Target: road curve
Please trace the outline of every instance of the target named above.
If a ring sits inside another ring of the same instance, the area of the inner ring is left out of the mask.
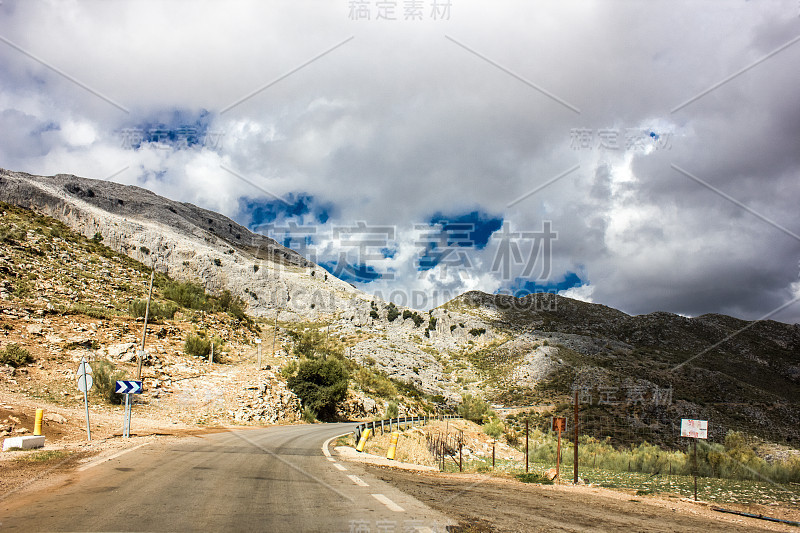
[[[233,431],[188,438],[179,442],[159,443],[137,449],[78,473],[70,483],[57,489],[25,496],[24,501],[3,501],[0,510],[0,531],[268,531],[293,532],[318,531],[327,533],[357,531],[444,531],[451,522],[443,515],[367,473],[360,465],[340,462],[323,454],[322,445],[328,438],[352,431],[353,423],[285,426]]]

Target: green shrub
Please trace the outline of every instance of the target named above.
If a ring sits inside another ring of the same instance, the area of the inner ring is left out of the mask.
[[[186,308],[209,311],[211,307],[208,296],[202,286],[191,282],[178,282],[170,280],[166,280],[163,290],[164,297]]]
[[[462,402],[458,409],[459,415],[466,419],[482,425],[489,412],[489,405],[484,401],[479,398],[474,397],[470,394],[464,394],[462,397]]]
[[[281,376],[288,380],[290,378],[296,374],[298,369],[298,363],[295,361],[290,361],[284,366],[280,370]]]
[[[540,484],[551,485],[555,483],[540,474],[536,473],[521,473],[514,476],[520,481],[524,483],[538,483]]]
[[[184,352],[189,355],[207,357],[210,353],[211,345],[211,341],[206,338],[197,335],[189,334],[186,339],[184,346]]]
[[[499,418],[492,418],[483,425],[483,431],[492,438],[496,440],[503,434],[504,430],[504,426],[502,422]]]
[[[151,301],[149,312],[148,319],[152,320],[165,319],[172,319],[179,308],[173,303],[162,303]],[[129,306],[129,314],[135,318],[144,317],[147,307],[147,300],[133,300]]]
[[[308,423],[312,423],[316,422],[316,418],[314,412],[309,408],[304,408],[301,416],[303,421]]]
[[[92,368],[93,388],[93,392],[98,395],[101,399],[111,404],[118,404],[122,403],[124,396],[115,392],[116,388],[116,381],[123,379],[124,372],[117,370],[114,364],[104,360],[101,360],[91,363]]]
[[[412,319],[416,327],[420,326],[424,320],[417,312],[413,312],[408,310],[405,310],[402,315],[404,320],[410,318]]]
[[[390,302],[387,307],[387,318],[389,322],[393,322],[399,315],[400,317],[400,313],[395,304]]]
[[[470,334],[477,337],[485,333],[487,329],[483,328],[473,328],[469,330]]]
[[[31,363],[35,360],[28,350],[14,343],[10,343],[2,350],[0,350],[0,365],[9,365],[15,368]]]
[[[386,398],[393,398],[397,396],[398,392],[394,384],[389,378],[382,374],[371,369],[362,367],[357,370],[354,375],[354,380],[364,392]]]
[[[394,401],[390,401],[388,405],[386,411],[386,417],[390,418],[394,418],[398,416],[399,412],[398,403]]]
[[[336,358],[327,359],[307,359],[300,364],[296,375],[289,378],[287,383],[290,389],[301,399],[304,409],[309,409],[319,419],[325,421],[335,420],[337,404],[346,398],[349,376],[344,363]]]

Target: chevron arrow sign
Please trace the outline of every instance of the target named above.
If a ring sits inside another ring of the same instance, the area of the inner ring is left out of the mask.
[[[114,392],[122,394],[141,394],[143,389],[143,381],[127,380],[117,380],[116,383],[116,388]]]

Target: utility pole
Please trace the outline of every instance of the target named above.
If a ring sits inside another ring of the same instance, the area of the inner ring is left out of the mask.
[[[578,425],[579,413],[578,400],[579,398],[577,388],[574,394],[574,474],[573,484],[578,484],[578,474],[579,470],[578,461]]]
[[[529,414],[525,421],[525,472],[528,473],[529,471]]]
[[[275,357],[275,347],[277,335],[278,321],[278,317],[281,309],[277,309],[276,312],[274,331],[273,340],[272,352],[272,356]]]
[[[141,348],[138,355],[137,370],[137,380],[141,380],[142,366],[143,362],[142,359],[144,354],[149,313],[149,309],[151,301],[154,276],[154,270],[155,262],[154,260],[151,272],[147,302],[142,335]]]

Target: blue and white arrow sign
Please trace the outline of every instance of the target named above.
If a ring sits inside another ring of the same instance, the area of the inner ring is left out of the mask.
[[[143,389],[143,382],[134,380],[117,380],[116,383],[116,388],[115,392],[122,394],[141,394]]]

